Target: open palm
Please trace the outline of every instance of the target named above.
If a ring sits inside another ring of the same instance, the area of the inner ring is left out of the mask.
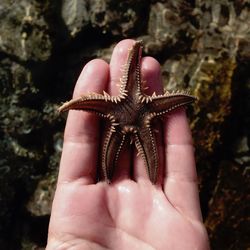
[[[149,181],[142,159],[133,155],[133,150],[127,151],[122,154],[112,183],[100,182],[96,183],[96,167],[98,160],[98,153],[100,141],[99,122],[96,116],[84,112],[70,111],[67,122],[57,187],[53,204],[49,230],[47,250],[52,249],[115,249],[119,250],[128,249],[209,249],[207,234],[202,221],[199,203],[192,140],[184,110],[178,110],[168,117],[167,123],[163,125],[164,135],[164,145],[159,148],[160,156],[160,178],[156,186]],[[110,65],[101,60],[97,59],[90,62],[85,66],[77,82],[74,93],[75,97],[87,92],[100,92],[105,89],[115,96],[118,90],[116,85],[122,75],[121,67],[125,64],[128,48],[132,46],[133,40],[124,40],[115,47]],[[153,91],[160,92],[161,88],[160,66],[153,58],[147,57],[142,59],[142,77],[147,83],[149,93]],[[130,165],[133,165],[133,173],[131,174]]]

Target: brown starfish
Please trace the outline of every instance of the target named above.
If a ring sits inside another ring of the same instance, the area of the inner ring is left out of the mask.
[[[70,101],[63,104],[59,109],[60,112],[72,109],[93,112],[105,119],[108,123],[105,133],[105,138],[103,143],[101,163],[105,179],[109,182],[112,178],[114,169],[115,168],[120,154],[126,141],[131,137],[135,142],[136,148],[143,159],[147,168],[149,177],[152,183],[155,183],[157,179],[158,161],[158,155],[155,135],[152,128],[152,121],[177,108],[193,102],[196,98],[184,92],[168,93],[157,95],[154,93],[150,96],[143,93],[140,70],[141,64],[142,42],[137,40],[129,51],[124,73],[120,81],[120,92],[118,96],[111,96],[103,90],[103,94],[92,93]]]

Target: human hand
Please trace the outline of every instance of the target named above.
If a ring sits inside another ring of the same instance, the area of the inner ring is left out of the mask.
[[[160,149],[160,176],[159,181],[156,186],[150,182],[143,161],[140,157],[133,157],[129,151],[123,152],[120,158],[111,185],[103,181],[96,183],[96,166],[98,162],[98,152],[100,141],[100,132],[99,121],[95,115],[78,111],[69,111],[65,132],[63,149],[57,186],[53,204],[49,229],[47,249],[113,249],[117,250],[130,249],[155,249],[159,250],[174,249],[209,249],[208,237],[202,221],[199,202],[195,164],[191,135],[184,109],[173,112],[168,118],[167,123],[163,125],[165,146]],[[99,59],[92,60],[84,68],[77,82],[74,93],[75,98],[86,92],[101,92],[105,89],[114,96],[118,93],[117,85],[122,74],[121,67],[125,64],[129,47],[133,44],[133,40],[124,40],[115,47],[110,65]],[[142,59],[142,77],[147,83],[149,93],[162,91],[162,87],[159,63],[150,56]],[[133,162],[133,181],[130,177],[130,167]]]

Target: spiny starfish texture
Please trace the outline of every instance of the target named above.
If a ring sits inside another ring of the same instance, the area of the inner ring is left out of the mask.
[[[116,167],[120,154],[126,142],[130,139],[134,141],[139,154],[144,160],[148,173],[150,179],[152,183],[156,183],[158,170],[158,154],[155,135],[152,126],[154,120],[175,109],[193,102],[195,98],[187,93],[181,92],[171,93],[167,92],[161,95],[157,95],[154,93],[150,96],[145,94],[143,90],[140,70],[141,66],[142,42],[137,40],[128,52],[128,56],[123,75],[120,81],[120,90],[118,96],[111,96],[103,90],[103,94],[92,93],[81,97],[77,99],[73,99],[63,104],[59,109],[60,112],[72,109],[93,112],[103,118],[107,121],[105,136],[102,147],[102,154],[101,163],[104,176],[107,182],[111,181],[115,167]]]

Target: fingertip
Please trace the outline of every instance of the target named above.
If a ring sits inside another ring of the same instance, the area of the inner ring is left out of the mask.
[[[112,56],[125,57],[123,56],[127,57],[127,55],[128,49],[132,47],[135,42],[135,40],[131,39],[124,39],[117,43],[115,47],[114,48]]]
[[[92,91],[94,91],[97,89],[105,89],[107,86],[109,74],[109,67],[108,63],[101,59],[93,59],[84,66],[76,83],[74,91],[73,97],[78,97],[84,93]]]
[[[108,90],[111,95],[117,95],[119,92],[119,88],[116,86],[120,83],[120,79],[122,76],[123,72],[122,70],[124,65],[126,64],[128,56],[128,52],[129,50],[133,45],[135,41],[131,39],[127,39],[120,41],[114,48],[110,63],[110,85],[108,86]]]
[[[86,74],[93,74],[93,72],[96,73],[96,71],[101,70],[101,71],[106,70],[110,69],[109,68],[109,66],[107,62],[102,59],[97,58],[95,59],[94,59],[90,61],[84,66],[83,70],[85,70]]]
[[[155,58],[151,57],[144,57],[142,60],[141,70],[142,74],[142,78],[146,85],[145,87],[148,87],[148,89],[144,91],[149,95],[153,93],[151,92],[156,92],[156,94],[158,94],[162,93],[163,89],[161,72],[161,68],[160,64]]]
[[[144,70],[149,73],[153,73],[155,72],[159,74],[160,74],[160,70],[161,66],[159,62],[154,58],[149,56],[147,56],[143,58],[142,63],[142,70]]]
[[[92,92],[101,92],[107,87],[109,75],[109,66],[104,60],[98,59],[94,59],[89,62],[84,66],[76,83],[73,95],[73,99],[78,98],[83,95]],[[88,127],[90,133],[93,129],[95,132],[95,126],[91,126],[91,122],[94,122],[98,118],[92,117],[90,113],[76,111],[74,110],[70,110],[69,113],[66,125],[65,134],[65,138],[74,136],[75,137],[81,137],[81,134],[85,134]]]
[[[169,114],[168,118],[167,116],[167,121],[165,125],[166,143],[169,145],[192,145],[193,143],[191,132],[188,120],[186,113],[185,108],[181,108],[176,110]]]

